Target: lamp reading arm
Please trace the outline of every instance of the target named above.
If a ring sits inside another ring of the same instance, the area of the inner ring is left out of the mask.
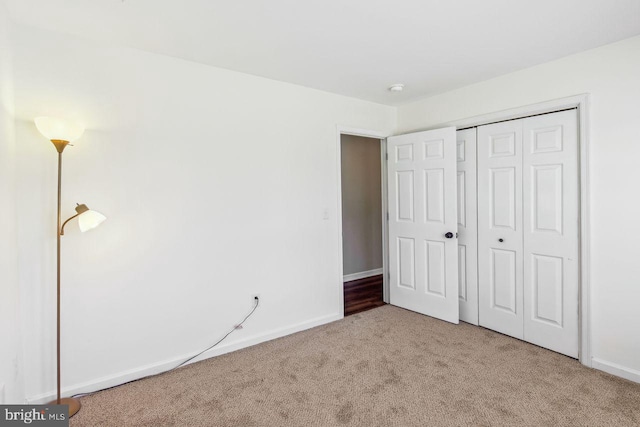
[[[77,204],[76,208],[75,209],[77,213],[66,220],[65,220],[60,229],[60,236],[64,235],[64,228],[67,223],[71,220],[77,217],[83,213],[88,211],[90,209],[84,204]]]

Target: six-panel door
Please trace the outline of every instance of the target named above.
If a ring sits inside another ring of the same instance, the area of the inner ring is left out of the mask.
[[[456,136],[454,127],[388,138],[389,256],[390,288],[390,300],[391,304],[458,324],[459,316],[457,267],[457,245],[455,235],[457,231],[456,192]]]

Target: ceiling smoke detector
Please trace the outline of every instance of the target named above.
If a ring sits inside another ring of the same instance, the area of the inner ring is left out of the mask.
[[[389,87],[388,90],[392,92],[399,92],[403,91],[404,85],[405,84],[397,83],[399,84],[394,84]]]

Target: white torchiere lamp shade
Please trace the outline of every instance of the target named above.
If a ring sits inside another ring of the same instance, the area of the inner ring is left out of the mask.
[[[38,131],[50,140],[56,140],[70,142],[74,141],[81,137],[84,131],[84,127],[76,123],[70,121],[49,117],[43,117],[45,116],[35,118],[35,123]]]

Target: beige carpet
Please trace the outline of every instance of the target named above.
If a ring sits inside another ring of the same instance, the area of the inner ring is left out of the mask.
[[[575,360],[493,332],[466,324],[454,325],[390,306],[384,306],[337,322],[185,367],[175,371],[82,398],[83,409],[71,420],[71,426],[383,426],[634,426],[640,425],[640,385],[583,367]]]

